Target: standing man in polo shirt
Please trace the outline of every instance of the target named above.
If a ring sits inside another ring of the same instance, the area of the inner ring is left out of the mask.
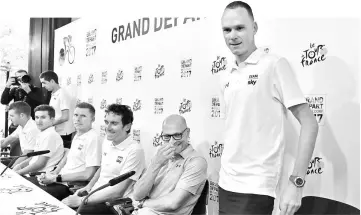
[[[18,126],[16,130],[10,135],[1,142],[1,148],[6,147],[13,142],[19,140],[21,149],[23,155],[34,151],[35,144],[36,140],[36,136],[41,132],[37,127],[35,121],[31,117],[31,106],[26,103],[22,101],[18,101],[13,103],[9,107],[9,117],[14,125]],[[14,167],[25,160],[26,160],[26,157],[19,157],[12,166]]]
[[[61,200],[72,194],[69,188],[69,183],[76,181],[90,181],[99,167],[101,162],[101,144],[97,132],[91,127],[95,119],[95,109],[91,104],[83,102],[78,104],[74,110],[73,121],[76,130],[76,134],[72,142],[72,145],[67,155],[67,157],[62,160],[54,171],[41,175],[35,183],[41,188],[58,199]]]
[[[144,155],[144,151],[139,143],[133,140],[133,137],[130,133],[133,120],[133,113],[130,107],[124,105],[112,104],[107,107],[104,121],[106,126],[106,138],[103,143],[101,167],[98,170],[87,186],[79,190],[74,194],[61,201],[70,207],[75,208],[80,207],[82,197],[78,197],[78,193],[85,191],[89,192],[109,182],[109,180],[128,172],[133,171],[137,172],[133,176],[118,184],[111,187],[108,187],[95,193],[90,197],[85,205],[80,212],[82,215],[89,214],[113,214],[110,208],[104,204],[105,202],[119,197],[127,197],[132,193],[134,184],[139,178],[144,168],[145,162]]]
[[[54,120],[55,115],[55,111],[53,107],[46,105],[41,105],[35,108],[35,121],[38,128],[41,132],[37,135],[34,150],[35,151],[49,150],[50,153],[38,156],[31,157],[27,159],[13,168],[14,171],[21,175],[27,174],[31,172],[43,171],[46,172],[52,171],[59,162],[63,156],[64,152],[63,143],[61,138],[52,125]]]
[[[140,180],[135,184],[133,196],[134,200],[133,204],[137,212],[134,214],[141,215],[173,214],[182,215],[187,215],[191,214],[196,203],[201,194],[206,181],[207,173],[207,163],[204,157],[202,156],[189,144],[188,139],[190,130],[187,126],[185,119],[179,115],[171,115],[163,121],[161,138],[165,142],[158,150],[146,171]]]
[[[290,174],[288,185],[280,194],[280,205],[275,206],[280,208],[282,214],[293,214],[297,211],[301,204],[303,186],[308,165],[313,152],[318,131],[318,124],[301,91],[291,67],[286,59],[273,54],[268,53],[268,49],[256,47],[254,37],[258,28],[257,24],[254,19],[251,7],[246,3],[239,1],[231,2],[225,9],[222,18],[222,28],[225,41],[230,50],[235,56],[234,64],[230,65],[230,70],[221,75],[221,94],[225,102],[226,109],[224,150],[221,159],[221,164],[219,186],[219,210],[220,214],[272,214],[276,188],[279,178],[284,152],[284,141],[283,128],[288,108],[301,125],[298,150],[293,170]]]
[[[60,87],[58,81],[58,77],[56,73],[52,71],[48,71],[41,73],[39,77],[41,82],[46,89],[51,92],[51,99],[49,105],[55,109],[55,116],[54,125],[56,130],[61,136],[63,140],[65,148],[70,148],[71,144],[72,136],[75,129],[72,122],[71,117],[73,113],[74,98],[69,95],[66,90]]]

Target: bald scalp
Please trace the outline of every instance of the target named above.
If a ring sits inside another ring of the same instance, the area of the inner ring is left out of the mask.
[[[168,116],[163,122],[162,128],[163,127],[175,127],[179,129],[184,130],[186,127],[187,129],[187,124],[185,118],[182,116],[175,114]]]

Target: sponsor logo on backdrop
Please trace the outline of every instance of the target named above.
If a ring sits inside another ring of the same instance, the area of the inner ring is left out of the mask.
[[[117,104],[121,105],[122,103],[122,98],[116,98],[116,104]]]
[[[190,58],[191,59],[181,60],[181,78],[187,78],[191,76],[192,59]]]
[[[142,76],[141,74],[142,72],[142,66],[137,66],[139,67],[135,67],[134,72],[134,81],[140,81]]]
[[[15,207],[17,208],[16,215],[28,215],[45,214],[56,213],[56,212],[61,210],[64,208],[61,208],[58,206],[50,204],[46,202],[40,202],[32,205],[23,206]]]
[[[71,85],[71,77],[67,77],[67,86]]]
[[[100,104],[100,109],[105,109],[107,107],[107,103],[106,99],[102,99],[101,103]]]
[[[148,34],[150,32],[156,32],[161,30],[170,28],[175,27],[179,24],[184,24],[188,23],[193,22],[201,19],[198,17],[187,17],[181,19],[177,17],[171,18],[173,17],[157,17],[151,18],[146,17],[130,22],[124,25],[120,25],[112,29],[111,36],[112,43],[114,43],[141,36]]]
[[[310,175],[315,174],[322,174],[323,172],[324,166],[325,166],[323,161],[320,161],[323,159],[320,157],[315,157],[310,161],[307,171],[307,175],[312,174]]]
[[[117,82],[121,80],[123,80],[124,75],[123,70],[119,69],[118,70],[118,71],[116,75],[116,82]]]
[[[163,143],[163,139],[162,141],[161,137],[159,133],[156,133],[155,137],[153,137],[153,146],[156,147],[161,146]]]
[[[107,71],[103,71],[101,77],[101,84],[106,84],[107,82],[107,73],[108,75]]]
[[[154,114],[162,114],[164,110],[164,98],[155,98],[154,101]]]
[[[158,64],[158,66],[155,70],[155,79],[159,78],[163,76],[164,76],[165,72],[165,68],[164,65],[162,65]]]
[[[218,141],[214,141],[216,142],[212,145],[211,146],[209,150],[209,154],[210,158],[214,158],[221,157],[223,151],[224,145],[222,143],[218,143]]]
[[[308,103],[310,108],[313,112],[319,125],[324,125],[325,106],[325,99],[326,101],[325,95],[306,95],[306,100]]]
[[[93,104],[93,97],[89,97],[91,98],[88,98],[88,102],[89,104]]]
[[[101,137],[105,137],[106,135],[106,125],[101,125],[100,128],[100,135]]]
[[[185,97],[181,103],[180,102],[179,113],[181,114],[188,113],[186,112],[191,112],[192,104],[191,100],[185,99]]]
[[[212,69],[211,70],[212,74],[216,74],[221,71],[226,70],[226,68],[227,62],[226,57],[217,56],[217,60],[213,61],[212,65]]]
[[[133,140],[138,142],[139,144],[141,139],[140,136],[140,130],[138,129],[133,129]]]
[[[31,192],[33,189],[30,187],[29,187],[22,185],[15,185],[11,188],[0,188],[0,193],[12,194],[14,193]]]
[[[134,112],[140,110],[141,110],[141,100],[137,99],[136,100],[133,105],[133,110]]]
[[[211,113],[211,118],[220,118],[220,101],[219,97],[214,97],[212,98]]]
[[[86,57],[88,57],[94,55],[95,55],[96,49],[96,43],[97,29],[95,29],[88,31],[86,34]]]
[[[248,81],[248,85],[255,85],[258,79],[258,74],[251,74],[253,75],[249,75]]]
[[[88,84],[90,84],[94,82],[94,77],[93,73],[91,73],[88,78]]]
[[[301,57],[302,58],[301,63],[303,67],[308,66],[309,66],[318,62],[324,61],[326,59],[327,49],[325,46],[326,45],[317,45],[314,43],[310,43],[310,48],[307,49],[303,51],[303,53]]]
[[[219,203],[217,202],[219,202],[218,193],[218,184],[214,182],[209,180],[209,200],[212,201]]]
[[[80,102],[81,104],[81,100],[79,99],[76,100],[76,104],[77,106]]]
[[[75,48],[72,43],[72,37],[71,35],[67,35],[69,36],[63,38],[63,40],[64,48],[61,48],[59,52],[59,65],[62,66],[66,61],[67,60],[69,64],[73,64],[75,59]]]
[[[81,86],[81,75],[80,73],[77,77],[77,86]]]

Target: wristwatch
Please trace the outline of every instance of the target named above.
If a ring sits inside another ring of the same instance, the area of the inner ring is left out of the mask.
[[[140,200],[138,206],[138,208],[142,208],[144,203],[146,199],[145,197],[144,199]]]
[[[62,177],[59,173],[59,175],[57,175],[56,180],[56,182],[62,182]]]
[[[289,180],[297,187],[303,187],[306,181],[301,177],[292,175],[289,177]]]

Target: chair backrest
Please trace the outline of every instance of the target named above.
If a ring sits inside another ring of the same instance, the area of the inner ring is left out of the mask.
[[[200,196],[193,210],[192,215],[205,215],[206,213],[206,206],[208,203],[208,194],[209,184],[207,179],[204,186],[204,187]]]

